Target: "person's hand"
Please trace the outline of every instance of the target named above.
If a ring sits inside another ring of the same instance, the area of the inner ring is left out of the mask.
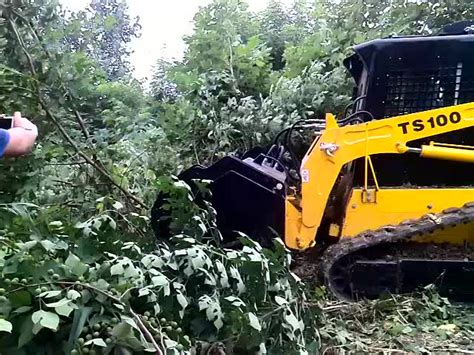
[[[31,151],[38,135],[38,131],[36,125],[26,118],[21,116],[21,112],[15,112],[13,118],[13,127],[8,130],[9,136],[9,141],[4,153],[5,156],[19,156],[27,154]]]
[[[37,127],[30,121],[26,118],[21,116],[21,112],[15,112],[13,116],[13,127],[18,127],[23,128],[27,130],[37,130]]]

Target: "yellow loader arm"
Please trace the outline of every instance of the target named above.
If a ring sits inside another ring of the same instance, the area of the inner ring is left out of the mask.
[[[469,162],[474,162],[474,147],[455,145],[446,145],[433,143],[419,147],[409,147],[408,143],[412,141],[474,126],[474,103],[469,103],[385,119],[373,121],[361,124],[339,127],[333,115],[326,115],[326,127],[322,133],[312,144],[302,162],[300,174],[302,178],[301,197],[300,201],[294,196],[288,196],[286,200],[285,241],[289,248],[304,249],[314,246],[317,232],[321,224],[323,217],[331,192],[344,165],[359,158],[365,157],[365,180],[367,189],[367,178],[369,168],[373,173],[373,167],[370,159],[371,155],[388,153],[394,154],[419,153],[421,157]]]

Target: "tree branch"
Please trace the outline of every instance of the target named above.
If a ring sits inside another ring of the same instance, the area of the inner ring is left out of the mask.
[[[90,141],[90,135],[88,131],[84,121],[80,113],[75,109],[73,109],[74,114],[77,120],[83,134],[85,138],[89,143]]]
[[[57,118],[51,111],[45,101],[43,100],[41,90],[41,85],[37,77],[37,73],[32,58],[25,45],[24,42],[19,33],[15,23],[9,15],[8,19],[14,33],[28,61],[31,73],[34,77],[37,91],[37,98],[40,105],[41,105],[47,116],[57,128],[62,135],[78,154],[80,156],[89,164],[95,168],[100,174],[108,180],[127,197],[142,207],[148,209],[148,207],[144,202],[122,186],[117,182],[115,180],[106,169],[101,166],[80,149],[74,140],[69,135]]]
[[[41,36],[30,21],[29,21],[22,15],[18,12],[12,9],[11,11],[17,16],[25,22],[33,36],[36,40],[41,46],[47,57],[51,60],[52,56],[44,42]],[[84,136],[90,145],[90,135],[83,119],[81,115],[78,110],[72,109],[73,112]],[[67,88],[65,88],[67,97],[72,100],[72,96]],[[62,77],[58,70],[58,75],[61,79]]]
[[[76,165],[80,165],[87,164],[87,162],[85,161],[79,161],[75,162],[67,161],[68,162],[54,163],[49,163],[44,165],[49,166],[63,166]]]
[[[140,329],[144,334],[147,339],[151,342],[156,350],[156,354],[159,355],[163,355],[163,354],[159,346],[153,336],[148,329],[144,324],[141,319],[140,316],[130,309],[130,312],[137,322],[137,324]]]
[[[132,200],[138,204],[142,207],[148,209],[148,207],[142,200],[135,196],[126,189],[116,182],[114,178],[103,168],[99,165],[80,149],[75,142],[69,135],[64,128],[59,122],[55,115],[51,112],[42,98],[38,98],[41,105],[43,109],[46,113],[48,117],[56,126],[63,136],[74,149],[77,153],[80,156],[89,164],[95,168],[101,175],[107,179],[127,197]]]

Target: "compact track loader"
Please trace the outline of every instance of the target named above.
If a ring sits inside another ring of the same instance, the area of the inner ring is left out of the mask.
[[[354,46],[354,53],[344,63],[357,84],[353,102],[338,121],[333,114],[326,114],[325,119],[300,120],[280,133],[269,149],[253,151],[241,157],[227,156],[208,167],[195,166],[183,172],[180,177],[191,184],[194,179],[211,179],[212,202],[217,211],[218,227],[226,238],[232,238],[233,231],[241,231],[264,242],[280,235],[290,249],[303,250],[317,247],[319,267],[323,280],[332,292],[342,299],[374,298],[384,293],[406,293],[430,283],[438,284],[441,293],[455,299],[474,300],[474,21],[463,21],[445,27],[440,34],[428,36],[389,37]],[[314,139],[303,157],[299,157],[293,146],[294,136],[302,132]],[[152,212],[154,231],[163,231],[163,198],[157,200]]]

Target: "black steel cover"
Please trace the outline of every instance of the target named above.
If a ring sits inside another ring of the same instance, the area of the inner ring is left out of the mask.
[[[373,40],[354,47],[355,54],[346,59],[345,65],[356,81],[358,100],[353,111],[364,110],[370,112],[375,119],[380,119],[465,103],[474,102],[474,21],[463,21],[446,26],[439,35],[394,37]],[[398,186],[407,185],[452,187],[472,185],[474,173],[474,164],[425,159],[421,159],[417,156],[399,155],[381,155],[372,157],[380,186]],[[433,141],[474,146],[474,127],[462,130],[450,132],[442,135],[409,143],[415,147]],[[355,165],[355,186],[363,185],[364,177],[364,163],[361,159]],[[371,119],[367,114],[359,117],[366,121]]]
[[[355,54],[345,60],[345,64],[358,85],[358,96],[365,96],[364,100],[359,101],[358,109],[370,111],[376,119],[394,116],[465,103],[474,101],[474,36],[469,29],[474,25],[474,21],[465,21],[445,27],[443,34],[434,36],[420,36],[392,37],[370,41],[354,47]]]

